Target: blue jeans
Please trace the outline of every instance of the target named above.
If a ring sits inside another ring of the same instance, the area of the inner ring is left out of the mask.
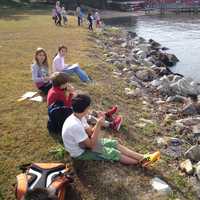
[[[80,80],[84,82],[90,81],[90,79],[86,73],[86,72],[81,69],[80,66],[76,65],[78,66],[72,69],[65,68],[63,71],[65,73],[69,74],[73,74],[73,73],[79,76]],[[70,65],[69,66],[70,68]]]

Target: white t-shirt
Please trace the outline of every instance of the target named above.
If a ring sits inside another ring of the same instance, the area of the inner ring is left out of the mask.
[[[81,148],[80,149],[79,143],[82,142],[88,138],[88,136],[85,130],[85,128],[88,128],[89,126],[85,117],[84,116],[81,120],[78,118],[73,114],[72,113],[65,121],[62,130],[62,137],[65,148],[70,154],[71,157],[77,157],[81,155],[85,150]]]

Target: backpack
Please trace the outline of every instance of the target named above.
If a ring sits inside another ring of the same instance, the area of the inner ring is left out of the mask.
[[[26,168],[25,172],[20,174],[17,176],[16,195],[16,199],[18,200],[22,200],[27,191],[30,190],[38,188],[51,188],[57,196],[59,200],[64,200],[65,196],[66,189],[69,184],[73,182],[73,178],[69,175],[69,170],[66,165],[67,164],[59,163],[35,163],[28,165],[24,168]]]
[[[62,130],[62,127],[66,118],[70,116],[73,112],[71,108],[66,107],[62,101],[58,101],[48,106],[48,118],[47,127],[49,131],[49,132],[58,133],[60,134]]]

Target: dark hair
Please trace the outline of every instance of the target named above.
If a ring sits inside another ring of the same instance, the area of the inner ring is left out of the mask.
[[[73,112],[77,113],[81,113],[85,111],[90,105],[91,103],[91,99],[88,95],[84,94],[80,94],[76,95],[74,98],[73,96],[72,103]]]
[[[43,188],[36,188],[32,190],[29,190],[25,195],[24,200],[58,200],[58,198],[54,195],[50,194],[50,193],[47,189]]]
[[[60,50],[64,49],[68,50],[66,46],[64,45],[60,45],[58,48],[58,52],[60,52]]]
[[[51,76],[52,85],[55,87],[59,87],[64,84],[68,82],[69,80],[68,76],[66,74],[62,72],[54,72]]]

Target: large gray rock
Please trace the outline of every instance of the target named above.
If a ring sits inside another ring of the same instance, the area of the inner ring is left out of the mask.
[[[180,123],[184,125],[185,126],[192,126],[196,125],[200,123],[200,116],[196,116],[194,117],[190,117],[178,120],[176,120],[177,125],[179,123]]]
[[[141,79],[142,81],[146,81],[145,82],[154,80],[156,77],[156,75],[154,71],[150,69],[146,68],[148,69],[144,69],[137,72],[136,73],[137,78]]]
[[[144,51],[140,50],[142,51],[138,51],[136,54],[138,57],[139,58],[143,59],[146,58],[147,55]]]
[[[141,97],[142,96],[142,92],[141,89],[138,88],[134,89],[135,90],[129,88],[125,88],[125,94],[130,98]]]
[[[173,63],[174,66],[179,60],[174,54],[168,54],[170,53],[166,54],[169,60],[169,62]]]
[[[185,157],[191,160],[196,162],[200,161],[200,145],[195,145],[193,146],[188,150],[185,152]]]
[[[167,98],[166,102],[178,102],[182,103],[185,102],[186,98],[182,96],[178,95],[174,95],[176,96],[171,96]]]
[[[139,49],[145,52],[149,52],[151,48],[151,45],[147,44],[139,44],[138,47]]]
[[[160,193],[164,195],[168,195],[173,192],[172,191],[172,190],[170,186],[162,180],[160,178],[156,177],[151,180],[151,184],[154,190],[155,190]]]
[[[195,167],[195,173],[199,181],[200,181],[200,162],[198,162]]]
[[[170,85],[171,89],[178,94],[185,96],[192,95],[198,95],[198,91],[199,92],[197,88],[192,85],[191,84],[191,80],[189,79],[183,78],[171,84]]]
[[[195,115],[199,114],[198,111],[197,106],[193,103],[191,103],[187,105],[182,109],[182,114],[185,115]]]
[[[151,67],[153,65],[153,61],[152,63],[151,60],[149,58],[145,58],[142,60],[140,61],[142,62],[144,66]]]
[[[137,35],[135,32],[129,31],[128,32],[128,36],[131,38],[135,38]]]
[[[154,80],[150,83],[150,84],[155,87],[158,87],[161,83],[161,81],[156,79]]]

